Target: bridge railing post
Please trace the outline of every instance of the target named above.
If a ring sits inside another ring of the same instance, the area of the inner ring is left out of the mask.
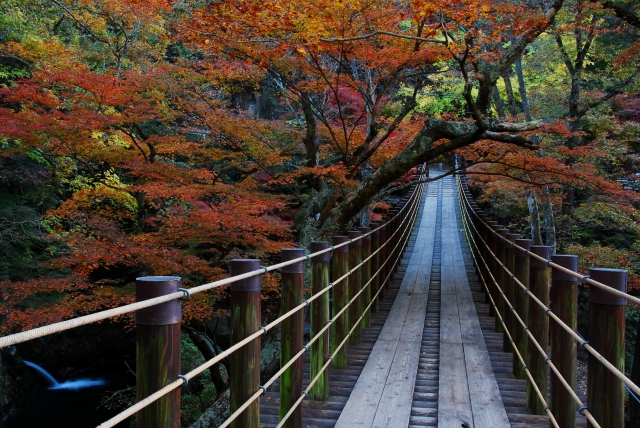
[[[542,262],[534,257],[530,257],[529,286],[531,293],[542,302],[545,306],[549,307],[549,287],[550,275],[548,262]],[[534,303],[529,306],[529,313],[527,327],[546,354],[549,348],[549,319],[540,305]],[[532,344],[528,353],[527,366],[534,381],[545,398],[547,394],[547,380],[548,376],[545,358]],[[527,378],[527,410],[533,415],[540,415],[545,414],[544,405],[536,393],[531,381]],[[540,245],[531,245],[531,252],[547,260],[551,254],[551,247]]]
[[[389,245],[390,247],[388,253],[388,268],[387,273],[390,273],[389,278],[387,285],[387,290],[390,285],[391,281],[394,277],[394,275],[397,271],[397,265],[394,265],[394,262],[397,256],[398,248],[396,248],[399,238],[399,233],[393,233],[398,230],[399,226],[399,216],[395,215],[399,213],[397,209],[394,209],[389,212],[390,217],[392,217],[391,223],[391,229],[389,235],[391,236]]]
[[[361,262],[362,246],[362,239],[355,240],[356,238],[360,238],[363,234],[359,231],[349,231],[348,235],[350,239],[354,239],[349,245],[349,266],[352,271],[348,278],[348,292],[349,302],[362,289],[362,267],[355,268]],[[348,343],[351,345],[360,345],[360,323],[358,319],[360,316],[360,311],[362,298],[361,294],[355,298],[348,309],[349,317],[349,330],[351,333]]]
[[[504,287],[506,297],[513,306],[515,303],[514,299],[517,298],[516,290],[518,289],[512,278],[507,274],[505,274],[504,279],[505,282]],[[506,243],[505,250],[505,265],[511,274],[515,275],[515,261],[516,251],[514,247],[508,243]],[[513,336],[517,327],[516,320],[511,311],[507,308],[505,311],[505,323],[510,334]],[[512,352],[511,342],[506,334],[503,337],[503,352]],[[506,237],[512,245],[519,237],[519,234],[507,233]]]
[[[388,281],[386,280],[387,276],[388,268],[387,260],[389,253],[389,249],[390,243],[388,239],[388,231],[391,231],[391,227],[387,223],[387,219],[384,217],[382,221],[383,225],[379,231],[380,241],[380,245],[381,249],[379,257],[379,265],[381,269],[379,276],[379,288],[381,289],[379,297],[379,301],[383,300],[385,296],[385,292],[388,288]]]
[[[137,402],[161,389],[169,383],[177,380],[180,373],[180,364],[181,322],[182,316],[181,303],[178,299],[136,311],[136,390]],[[136,413],[136,427],[141,428],[180,428],[180,389],[177,388]],[[165,276],[149,276],[136,279],[136,302],[177,292],[181,283],[181,277]]]
[[[304,302],[304,261],[298,262],[281,268],[281,312],[286,313]],[[300,309],[295,313],[281,322],[281,343],[280,364],[281,368],[288,363],[303,347],[304,333],[304,309]],[[293,364],[282,373],[280,380],[280,419],[284,417],[295,403],[302,393],[303,387],[303,360],[299,358]],[[302,428],[302,406],[297,406],[283,426],[287,428]],[[281,249],[281,261],[284,262],[305,256],[304,248]]]
[[[493,277],[497,279],[495,266],[496,264],[492,254],[496,254],[497,245],[497,241],[493,231],[494,230],[500,227],[497,221],[490,220],[492,221],[487,222],[487,227],[485,230],[485,241],[489,247],[485,247],[485,257],[488,267],[488,271]],[[487,280],[490,292],[496,306],[490,306],[490,310],[489,317],[495,317],[499,299],[501,299],[493,282],[490,275],[487,275]]]
[[[508,232],[506,228],[501,227],[495,230],[498,234],[498,236],[493,235],[496,242],[496,251],[493,253],[498,257],[494,264],[495,268],[494,275],[496,280],[503,292],[505,292],[506,278],[506,274],[501,264],[505,264],[505,248],[506,246],[504,242],[501,238],[505,237]],[[506,310],[507,312],[506,304],[503,297],[498,292],[496,303],[497,309],[502,317],[503,320],[506,320]],[[504,333],[504,327],[500,319],[497,315],[495,318],[495,331],[499,333]]]
[[[257,275],[252,277],[233,282],[230,286],[231,298],[231,342],[232,346],[259,330],[261,322],[261,276]],[[260,360],[261,338],[257,337],[230,355],[230,372],[229,376],[230,392],[230,412],[233,413],[237,410],[258,390],[260,383]],[[259,428],[260,403],[257,399],[243,411],[231,424],[231,428]],[[232,277],[238,275],[260,269],[260,261],[256,259],[233,259],[230,264]]]
[[[311,302],[310,307],[310,335],[312,339],[316,337],[329,320],[330,307],[329,302],[329,292],[325,292],[322,296]],[[312,295],[316,295],[329,285],[329,271],[330,253],[328,252],[311,258],[311,272],[312,278],[311,283]],[[316,342],[310,347],[310,379],[314,379],[328,360],[329,356],[329,332],[327,329]],[[310,391],[311,400],[326,400],[329,396],[329,373],[326,369],[320,376]],[[310,243],[310,250],[312,254],[326,249],[330,246],[328,242],[321,242],[315,241]]]
[[[589,289],[589,345],[624,374],[625,358],[625,308],[627,301],[590,284]],[[589,354],[588,367],[587,395],[589,411],[597,422],[603,427],[621,428],[625,426],[624,415],[625,391],[623,382],[597,360],[593,355]],[[589,270],[590,277],[594,280],[602,283],[622,292],[627,292],[627,270],[615,269],[594,268]],[[588,422],[588,427],[593,426]]]
[[[526,349],[523,340],[526,340],[526,334],[514,316],[513,320],[514,324],[513,346],[514,350],[512,357],[512,372],[513,376],[519,379],[524,379],[526,375],[522,368],[521,363],[515,351],[516,348],[521,354],[526,364],[527,358],[526,353],[521,353]],[[516,261],[515,274],[517,279],[527,288],[530,286],[531,274],[531,261],[526,252],[516,251]],[[514,284],[514,300],[513,304],[515,309],[526,324],[528,313],[528,297],[518,285]],[[532,241],[528,239],[516,239],[515,244],[529,251]]]
[[[369,284],[361,295],[360,313],[364,315],[361,321],[361,327],[370,327],[370,318],[371,308],[367,309],[371,301],[372,284]],[[361,260],[366,260],[371,254],[371,234],[367,235],[371,231],[371,227],[359,227],[358,230],[365,236],[361,239],[362,247]],[[367,260],[360,269],[361,273],[361,282],[363,286],[369,282],[371,278],[371,259]]]
[[[336,368],[347,368],[347,354],[345,345],[336,353],[337,348],[343,340],[347,337],[349,329],[349,310],[347,309],[340,317],[336,318],[336,314],[342,310],[347,305],[349,300],[348,287],[348,278],[334,285],[333,290],[332,319],[333,319],[331,336],[332,346],[332,365]],[[334,249],[333,254],[333,258],[332,281],[335,281],[349,271],[349,244]],[[332,241],[334,246],[343,243],[348,242],[349,238],[346,236],[333,236]]]
[[[380,252],[376,252],[370,260],[370,273],[373,279],[370,286],[371,288],[371,299],[373,299],[373,303],[371,307],[371,312],[374,313],[378,312],[378,306],[379,298],[374,298],[380,287],[379,285],[380,281],[380,273],[376,274],[379,268]],[[370,227],[374,230],[371,235],[371,252],[372,254],[380,248],[380,234],[378,230],[376,230],[382,223],[375,222],[370,224]]]
[[[567,274],[557,269],[552,269],[552,283],[547,302],[537,295],[546,305],[550,302],[553,313],[573,330],[577,330],[578,314],[578,281],[576,277]],[[550,357],[561,375],[573,390],[576,390],[577,368],[577,345],[575,339],[571,336],[556,322],[551,322],[549,326],[549,338],[551,349]],[[552,372],[550,378],[550,408],[560,427],[576,428],[576,404],[556,374]],[[552,255],[551,260],[555,263],[574,272],[578,272],[578,255]],[[541,404],[537,401],[528,405],[530,412],[537,414],[542,414]],[[546,368],[543,377],[537,385],[546,387]],[[547,343],[538,339],[543,347]],[[532,309],[529,316],[535,316]],[[535,375],[533,379],[539,379]]]

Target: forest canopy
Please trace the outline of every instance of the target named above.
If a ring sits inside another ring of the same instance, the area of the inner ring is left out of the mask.
[[[5,334],[132,302],[134,278],[144,275],[180,275],[186,287],[227,276],[229,259],[241,257],[272,259],[281,248],[306,245],[374,219],[419,164],[443,162],[454,172],[450,155],[461,155],[478,201],[511,229],[562,252],[580,253],[585,266],[623,267],[631,270],[631,288],[640,287],[640,214],[640,108],[638,68],[640,61],[640,2],[611,0],[502,0],[320,1],[242,0],[227,2],[132,0],[4,0],[0,6],[0,333]],[[226,311],[224,291],[197,296],[186,306],[185,327],[194,328]],[[266,276],[264,284],[266,302],[278,298],[277,277]]]

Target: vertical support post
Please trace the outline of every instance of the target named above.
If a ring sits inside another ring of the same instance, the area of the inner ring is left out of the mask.
[[[385,295],[385,290],[388,289],[388,281],[386,280],[387,274],[387,260],[389,252],[389,244],[387,237],[387,230],[390,230],[389,226],[386,222],[386,219],[383,219],[383,224],[379,232],[379,241],[381,249],[379,253],[379,263],[380,271],[378,283],[379,289],[380,287],[379,301],[383,300]]]
[[[573,330],[577,330],[578,312],[578,295],[577,278],[553,268],[552,273],[552,284],[549,296],[553,312]],[[577,368],[577,344],[573,337],[555,322],[551,322],[549,327],[551,350],[550,356],[559,372],[573,390],[576,390]],[[553,371],[550,378],[550,408],[560,427],[576,428],[576,404]],[[578,267],[578,255],[555,255],[550,258],[555,263],[577,273]]]
[[[335,351],[342,341],[347,337],[349,329],[349,313],[348,309],[343,312],[340,317],[336,318],[336,314],[346,307],[349,301],[348,294],[348,277],[333,286],[333,292],[332,319],[333,319],[331,336],[332,346],[332,365],[336,368],[347,368],[347,355],[346,348],[344,345],[339,351]],[[333,257],[332,282],[346,274],[349,270],[349,244],[333,250]],[[348,242],[349,238],[346,236],[334,236],[332,240],[334,246],[340,244]]]
[[[171,301],[136,311],[136,393],[138,402],[177,379],[180,372],[180,361],[181,323],[182,315],[180,300]],[[141,428],[180,428],[180,389],[177,388],[136,413],[136,427]],[[136,302],[150,299],[177,292],[181,283],[181,277],[165,276],[150,276],[136,278]]]
[[[304,302],[304,261],[300,261],[281,268],[281,312],[286,313]],[[303,347],[304,331],[304,309],[299,309],[296,313],[281,322],[281,343],[280,364],[281,368],[288,363]],[[280,387],[280,418],[283,418],[295,403],[302,393],[303,388],[303,361],[301,357],[282,373]],[[289,428],[302,428],[302,406],[298,405],[282,427]],[[304,248],[281,249],[281,261],[284,262],[305,256]]]
[[[507,276],[503,268],[502,264],[505,264],[505,243],[501,238],[506,236],[508,230],[504,228],[500,228],[495,230],[498,234],[498,236],[494,236],[496,241],[496,253],[497,259],[494,264],[495,269],[494,274],[496,280],[503,292],[505,292],[506,286],[506,278]],[[506,313],[509,308],[507,308],[503,296],[498,293],[496,302],[497,310],[501,313],[502,318],[506,320]],[[504,327],[500,318],[496,315],[495,322],[495,331],[498,333],[504,333]]]
[[[590,345],[621,372],[625,373],[625,308],[627,301],[590,284],[589,289],[589,341]],[[588,401],[589,411],[602,427],[620,428],[624,427],[624,410],[625,394],[623,382],[599,362],[596,358],[589,354],[588,365]],[[615,289],[627,293],[627,270],[596,268],[589,271],[591,278]],[[589,422],[588,427],[592,426]]]
[[[329,272],[330,252],[327,252],[311,258],[311,272],[312,276],[311,287],[313,296],[318,294],[329,285]],[[317,337],[319,331],[328,323],[330,310],[329,303],[329,291],[310,303],[310,316],[311,320],[310,331],[311,338]],[[320,372],[324,364],[328,361],[329,355],[329,332],[327,329],[310,348],[310,378],[314,379]],[[325,370],[311,389],[310,394],[312,400],[326,400],[329,396],[329,371]],[[310,243],[310,250],[312,254],[329,248],[329,243],[315,241]]]
[[[358,231],[349,231],[348,235],[350,239],[355,239],[349,245],[349,265],[352,272],[348,278],[349,298],[349,302],[361,290],[362,284],[362,269],[355,267],[361,262],[362,244],[362,239],[355,240],[361,237],[362,233]],[[348,310],[349,314],[349,330],[351,333],[348,344],[353,345],[360,345],[360,323],[358,319],[361,313],[360,311],[362,298],[361,293],[351,304]]]
[[[496,311],[500,297],[497,293],[497,289],[491,278],[491,274],[495,277],[496,273],[495,266],[495,261],[493,257],[497,250],[497,242],[493,230],[499,228],[497,221],[489,221],[487,224],[488,226],[485,231],[486,235],[485,240],[489,248],[485,248],[485,257],[488,267],[487,281],[489,286],[490,293],[495,303],[496,307],[490,305],[489,317],[496,317]]]
[[[364,315],[361,322],[361,327],[370,327],[370,318],[371,308],[367,309],[371,301],[372,284],[368,284],[361,297],[360,313]],[[361,239],[362,247],[361,260],[366,260],[371,254],[371,234],[367,234],[372,231],[370,227],[361,227],[357,229],[365,236]],[[371,280],[371,259],[367,260],[360,269],[361,273],[361,282],[363,287]]]
[[[379,231],[374,229],[380,228],[381,223],[375,222],[369,224],[373,231],[371,235],[371,254],[375,253],[372,258],[371,257],[370,269],[370,273],[372,277],[371,288],[371,297],[373,301],[371,308],[371,313],[377,313],[379,309],[378,305],[379,299],[374,297],[380,288],[380,273],[378,273],[379,266],[380,252],[374,253],[380,248],[380,240]]]
[[[387,284],[387,289],[390,285],[391,281],[394,277],[394,275],[397,271],[398,266],[393,264],[397,257],[398,248],[396,248],[396,243],[397,245],[400,236],[398,230],[399,221],[398,210],[394,209],[389,212],[390,217],[392,217],[391,224],[391,229],[387,231],[389,231],[388,235],[392,236],[389,243],[390,247],[387,253],[389,257],[388,264],[388,268],[387,272],[390,273],[389,280]]]
[[[512,358],[512,372],[514,376],[519,379],[523,379],[527,376],[522,369],[521,363],[516,354],[515,349],[521,352],[525,349],[521,342],[523,339],[518,333],[524,334],[526,340],[526,333],[522,331],[522,328],[514,316],[514,329],[513,344],[514,350]],[[516,261],[515,274],[517,279],[528,288],[530,284],[530,257],[524,252],[516,251]],[[526,305],[529,300],[519,285],[514,284],[514,291],[515,309],[526,322],[528,308]],[[528,239],[516,239],[515,244],[528,250],[530,249],[532,241]],[[526,354],[521,354],[524,358],[526,363]]]
[[[515,275],[515,255],[516,251],[514,247],[507,243],[505,247],[505,263],[506,267],[512,275]],[[516,298],[516,285],[513,280],[509,275],[504,275],[504,282],[505,295],[509,301],[513,305],[515,304],[514,300]],[[511,311],[507,309],[505,312],[505,323],[509,332],[513,338],[516,326],[516,321]],[[503,334],[503,352],[512,352],[512,348],[511,343],[506,334]],[[510,243],[515,243],[515,240],[519,238],[519,234],[507,233],[506,236]]]
[[[547,263],[530,256],[529,285],[531,291],[545,306],[549,307],[549,289],[550,273]],[[536,302],[529,304],[529,314],[527,324],[531,333],[545,353],[549,348],[549,318],[545,315],[544,310]],[[541,353],[531,345],[528,352],[529,358],[526,362],[532,377],[542,393],[546,398],[547,392],[547,366]],[[530,380],[527,378],[527,410],[533,415],[545,415],[544,407]],[[551,247],[540,245],[531,245],[531,252],[547,260],[551,254]]]
[[[260,329],[261,299],[261,275],[255,276],[234,282],[230,286],[231,296],[231,346],[235,345]],[[260,360],[261,338],[258,337],[230,355],[230,412],[232,413],[239,409],[258,389],[260,384]],[[259,428],[260,403],[257,399],[243,411],[231,424],[231,428]],[[238,275],[260,269],[260,261],[256,259],[232,259],[230,264],[232,277]]]

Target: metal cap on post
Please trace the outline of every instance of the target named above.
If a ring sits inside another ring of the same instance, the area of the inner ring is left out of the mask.
[[[578,296],[577,278],[556,268],[552,268],[551,278],[552,282],[549,298],[553,312],[572,330],[577,330],[578,311],[577,294]],[[550,356],[560,374],[572,389],[576,390],[577,368],[577,344],[573,337],[567,334],[557,322],[550,322],[549,327],[549,339],[552,345]],[[570,428],[576,428],[576,404],[564,386],[559,377],[553,372],[550,377],[550,399],[549,404],[559,426]],[[575,272],[578,272],[578,255],[551,255],[551,261],[556,264]]]
[[[230,286],[231,298],[231,346],[235,345],[260,329],[261,321],[261,278],[259,274],[248,278],[232,282]],[[259,336],[230,355],[230,372],[229,376],[230,392],[230,412],[233,413],[237,410],[258,390],[260,383],[260,359],[261,339]],[[231,428],[259,428],[260,403],[257,399],[243,411],[231,424]],[[231,275],[235,276],[261,269],[259,259],[232,259],[230,265]]]
[[[589,344],[608,361],[624,374],[625,371],[625,310],[626,300],[611,294],[593,284],[589,284]],[[624,427],[624,415],[625,391],[623,382],[592,355],[589,353],[587,391],[589,411],[597,422],[604,427]],[[620,269],[593,268],[588,271],[591,279],[623,292],[627,292],[627,271]]]
[[[181,341],[180,328],[182,315],[180,299],[171,301],[136,311],[136,400],[140,401],[177,379],[180,372],[180,345]],[[140,410],[136,415],[136,427],[141,428],[180,428],[180,389],[177,388]],[[181,284],[181,278],[176,276],[150,276],[136,278],[136,302],[142,301],[172,293],[178,292]]]
[[[329,355],[329,332],[327,329],[310,348],[310,378],[314,379],[320,374],[316,382],[310,391],[310,395],[313,400],[326,400],[329,396],[329,370],[322,371],[324,364],[328,361]],[[326,253],[311,257],[311,292],[313,296],[317,295],[329,285],[329,271],[330,251],[324,252]],[[311,339],[315,338],[325,325],[328,323],[330,310],[329,301],[329,293],[325,292],[316,299],[311,302],[309,310],[310,316],[310,335]],[[321,241],[313,241],[310,245],[310,250],[312,254],[330,248],[330,243]]]
[[[620,269],[597,268],[593,268],[589,270],[590,277],[595,281],[600,282],[619,291],[626,292],[627,290],[627,279],[628,271]],[[627,305],[627,300],[621,297],[619,297],[602,288],[589,284],[589,302],[598,304],[607,305],[623,306]]]

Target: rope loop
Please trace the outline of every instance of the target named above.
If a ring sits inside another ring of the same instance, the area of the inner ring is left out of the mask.
[[[525,331],[529,330],[528,327],[524,327],[523,330],[523,332],[527,332]]]
[[[309,302],[306,298],[304,301],[303,299],[303,303],[305,303],[305,306],[309,306]]]
[[[547,260],[546,262],[546,266],[549,267],[550,267],[550,263],[553,262],[551,260]]]
[[[260,327],[263,331],[264,333],[262,334],[266,335],[268,333],[268,329],[264,326],[260,326]]]
[[[582,348],[584,348],[584,344],[585,345],[589,343],[589,341],[585,340],[581,342],[579,346]]]
[[[550,410],[550,406],[548,405],[543,408],[543,412],[546,412],[549,408]]]
[[[335,248],[333,245],[329,245],[329,249],[330,247],[332,251],[336,249]]]
[[[263,268],[263,274],[269,273],[268,272],[268,268],[264,266],[261,265],[259,266],[262,270]]]
[[[311,256],[308,254],[306,255],[305,256],[307,261],[311,260]]]
[[[529,288],[526,288],[523,290],[524,294],[527,294],[529,290]]]
[[[179,299],[185,301],[190,299],[191,295],[189,290],[184,288],[179,288],[178,291],[181,291],[185,293],[185,296]]]
[[[303,391],[303,393],[305,396],[306,399],[307,397],[308,399],[309,395],[307,391]]]
[[[549,316],[549,312],[552,311],[552,308],[548,308],[544,311],[545,315]]]
[[[515,311],[515,307],[511,306],[510,308],[510,312],[514,312]]]
[[[262,389],[262,391],[263,391],[261,395],[265,395],[267,391],[266,388],[267,387],[265,387],[261,385],[261,386],[258,387],[258,389]]]
[[[335,283],[331,282],[328,284],[331,288],[332,290],[334,288],[334,284]]]
[[[549,364],[547,363],[552,360],[551,359],[550,357],[546,357],[544,360],[544,363],[547,364]]]
[[[309,347],[308,345],[304,345],[303,348],[307,352],[309,351]]]
[[[586,284],[586,280],[590,278],[590,276],[588,275],[584,275],[581,279],[581,285],[585,286]]]
[[[528,368],[527,365],[523,365],[525,366],[522,366],[522,370],[524,371],[529,369]]]
[[[584,414],[584,410],[588,410],[588,406],[583,406],[578,409],[578,413],[583,416],[587,416]]]
[[[184,386],[186,387],[188,385],[189,381],[187,377],[183,375],[178,375],[178,379],[179,378],[183,380],[183,385],[181,385],[181,387]]]

